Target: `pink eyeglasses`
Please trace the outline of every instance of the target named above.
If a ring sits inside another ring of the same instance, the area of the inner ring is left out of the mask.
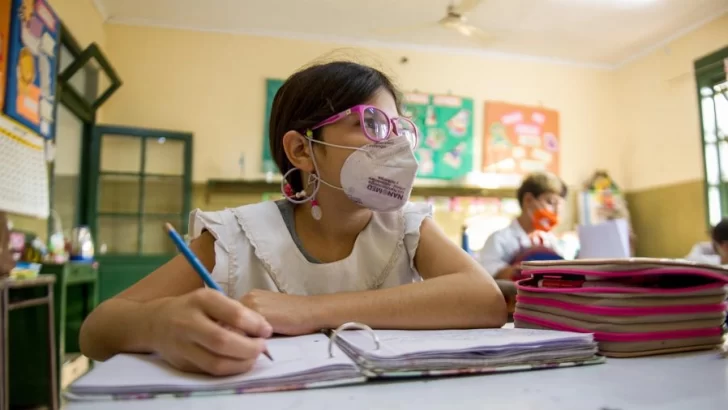
[[[351,114],[356,114],[359,116],[361,127],[366,137],[375,143],[387,140],[393,132],[396,136],[407,138],[411,145],[415,147],[418,141],[418,131],[416,126],[411,120],[401,117],[389,118],[382,110],[370,105],[356,105],[356,106],[334,115],[312,127],[310,131],[332,124],[346,117]]]

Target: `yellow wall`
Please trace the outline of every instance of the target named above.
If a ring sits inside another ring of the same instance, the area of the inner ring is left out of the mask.
[[[111,123],[192,131],[195,135],[194,162],[194,179],[201,182],[209,178],[235,178],[240,176],[238,161],[241,153],[245,154],[246,178],[259,177],[263,125],[266,77],[284,78],[301,66],[335,49],[337,45],[316,42],[116,25],[108,25],[106,35],[108,55],[124,81],[124,85],[105,106],[105,121]],[[499,100],[527,104],[541,104],[560,111],[563,153],[561,174],[570,185],[580,183],[597,167],[605,167],[621,179],[620,163],[603,152],[617,135],[615,93],[611,83],[612,73],[606,70],[528,61],[509,61],[490,57],[381,49],[373,50],[349,49],[340,56],[362,58],[365,63],[374,62],[393,74],[402,89],[473,96],[477,106],[474,119],[476,132],[482,132],[483,100]],[[480,163],[480,138],[476,138],[476,164]],[[398,61],[405,54],[410,60],[403,66]]]
[[[58,14],[78,42],[82,47],[86,47],[90,43],[95,42],[100,45],[103,51],[105,48],[105,34],[103,18],[93,3],[93,0],[49,0],[50,4]]]
[[[622,183],[630,192],[628,199],[638,241],[638,255],[645,256],[684,257],[696,241],[707,240],[706,211],[703,183],[704,176],[697,93],[693,67],[694,60],[728,45],[728,13],[722,17],[690,33],[619,69],[615,74],[615,87],[619,92],[620,117],[619,136],[622,140],[617,143],[611,157],[621,154],[624,179]]]
[[[658,257],[683,257],[687,255],[694,244],[698,242],[708,240],[705,212],[704,186],[702,181],[693,181],[655,187],[648,189],[629,192],[627,196],[632,218],[634,232],[638,235],[636,251],[639,256]]]
[[[702,152],[696,84],[693,72],[693,63],[696,59],[728,45],[728,14],[687,35],[677,39],[647,55],[620,69],[615,74],[615,87],[619,92],[620,118],[618,137],[622,139],[612,157],[621,152],[623,161],[613,165],[623,167],[623,185],[630,190],[641,190],[646,188],[702,179],[703,175]]]

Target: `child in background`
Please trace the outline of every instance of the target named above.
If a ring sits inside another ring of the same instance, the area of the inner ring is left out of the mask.
[[[448,239],[432,220],[430,206],[408,203],[418,166],[413,151],[419,137],[414,123],[400,116],[399,94],[388,77],[378,70],[347,61],[309,66],[290,77],[275,95],[270,118],[270,141],[272,153],[283,176],[282,191],[287,198],[215,212],[193,211],[190,222],[191,248],[228,295],[204,288],[200,278],[180,254],[122,293],[100,305],[86,320],[80,333],[83,354],[102,361],[120,352],[155,352],[181,370],[227,375],[249,371],[271,334],[299,335],[336,327],[351,320],[365,323],[374,328],[419,329],[501,327],[507,318],[504,300],[493,279],[467,254]]]
[[[558,218],[559,212],[567,193],[567,189],[564,183],[556,176],[548,173],[534,173],[527,176],[523,181],[517,192],[517,198],[522,211],[520,216],[512,221],[510,225],[491,234],[481,250],[476,257],[488,272],[497,279],[513,279],[517,273],[519,257],[535,247],[543,249],[544,253],[553,253],[548,259],[560,259],[557,239],[550,232],[559,222]]]
[[[723,219],[710,230],[711,241],[697,243],[693,247],[690,252],[685,259],[697,262],[718,265],[723,265],[728,264],[728,219]]]

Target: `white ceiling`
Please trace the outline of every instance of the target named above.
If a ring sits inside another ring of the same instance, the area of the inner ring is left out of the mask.
[[[486,31],[495,37],[485,46],[452,31],[436,26],[398,33],[383,34],[382,29],[394,29],[436,22],[443,17],[450,0],[94,0],[108,22],[173,27],[185,29],[242,33],[333,41],[352,44],[444,49],[531,57],[613,67],[631,59],[728,12],[728,0],[483,0],[476,10],[467,17],[469,23]]]

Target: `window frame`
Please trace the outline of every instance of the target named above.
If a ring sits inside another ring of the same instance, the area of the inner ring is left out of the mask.
[[[708,178],[708,167],[706,151],[707,147],[706,136],[706,130],[704,124],[703,97],[700,90],[707,87],[712,89],[719,84],[728,81],[728,76],[723,61],[728,58],[728,46],[699,59],[694,62],[694,68],[699,115],[700,139],[703,161],[704,179],[705,219],[708,229],[712,228],[711,220],[710,187],[715,186],[719,189],[720,203],[720,214],[722,218],[728,215],[728,181],[723,180],[724,169],[728,171],[728,164],[721,164],[720,155],[720,142],[728,142],[728,135],[724,131],[720,136],[716,127],[715,141],[718,159],[718,171],[719,179],[717,185],[711,185]],[[714,106],[714,115],[718,114]]]

